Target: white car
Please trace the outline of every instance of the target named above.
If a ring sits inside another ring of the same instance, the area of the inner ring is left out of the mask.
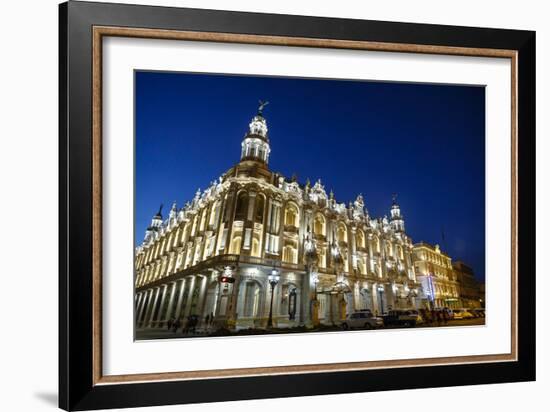
[[[347,316],[346,320],[343,321],[341,325],[344,330],[353,329],[371,329],[383,327],[384,323],[383,319],[379,317],[375,317],[370,311],[359,311],[351,314]]]

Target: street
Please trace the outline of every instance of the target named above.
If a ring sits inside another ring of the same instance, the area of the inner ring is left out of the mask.
[[[303,327],[291,328],[255,329],[243,329],[236,332],[232,332],[227,330],[218,331],[208,330],[198,327],[194,333],[189,333],[183,334],[181,328],[177,332],[169,331],[166,327],[153,329],[137,330],[135,339],[140,340],[162,339],[181,338],[204,337],[231,336],[239,336],[273,334],[305,333],[332,332],[342,332],[342,328],[338,326],[320,325],[317,328],[307,329]],[[472,318],[474,319],[450,320],[445,324],[441,323],[440,325],[423,323],[412,328],[426,328],[443,327],[466,326],[479,326],[485,324],[485,318]],[[392,329],[412,329],[399,326],[385,326],[377,330]]]

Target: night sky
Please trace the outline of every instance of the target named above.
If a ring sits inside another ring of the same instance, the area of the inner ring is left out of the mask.
[[[472,266],[478,278],[483,279],[485,275],[484,219],[485,201],[485,92],[484,87],[355,81],[146,72],[135,72],[136,112],[136,194],[135,215],[136,245],[141,243],[146,228],[162,202],[165,218],[174,199],[181,206],[193,197],[198,187],[204,189],[239,160],[242,139],[261,99],[271,102],[263,111],[268,124],[271,149],[269,168],[290,178],[295,173],[302,184],[309,178],[312,184],[320,177],[328,194],[332,188],[337,202],[352,202],[360,192],[372,218],[389,214],[393,193],[397,193],[408,235],[416,242],[438,243],[454,260],[461,260]]]

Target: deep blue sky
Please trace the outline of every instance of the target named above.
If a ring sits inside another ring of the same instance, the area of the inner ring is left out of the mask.
[[[197,187],[203,189],[239,160],[241,141],[260,99],[271,101],[264,112],[268,124],[271,147],[270,168],[289,177],[295,172],[301,184],[309,178],[313,184],[320,177],[328,192],[333,189],[337,201],[347,203],[362,192],[370,216],[389,215],[392,193],[397,193],[408,233],[415,242],[439,243],[454,260],[462,260],[471,265],[479,278],[484,278],[485,242],[484,226],[485,194],[485,89],[480,87],[355,81],[144,72],[136,72],[135,82],[136,104],[136,244],[141,243],[145,230],[160,204],[164,203],[164,217],[175,199],[180,206],[193,197]]]

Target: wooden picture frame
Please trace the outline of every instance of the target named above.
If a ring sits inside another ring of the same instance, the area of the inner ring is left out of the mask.
[[[68,410],[79,410],[312,395],[535,380],[535,32],[523,31],[338,19],[82,2],[71,2],[60,4],[59,46],[60,128],[60,151],[59,340],[59,407]],[[512,239],[511,353],[443,358],[303,365],[107,376],[102,374],[102,270],[102,181],[109,177],[102,175],[102,69],[102,39],[106,36],[184,40],[214,42],[382,51],[505,58],[512,61],[512,103],[510,114],[512,137],[511,178],[512,184],[511,215]]]

